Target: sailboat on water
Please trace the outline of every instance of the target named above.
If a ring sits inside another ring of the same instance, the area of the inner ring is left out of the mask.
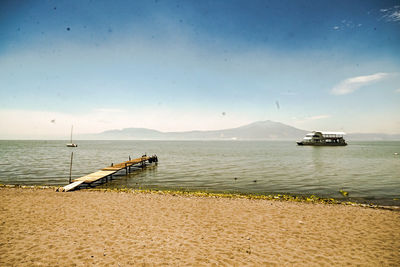
[[[71,130],[70,143],[66,144],[67,147],[77,147],[78,145],[73,143],[72,140],[73,125],[72,127],[71,125]]]

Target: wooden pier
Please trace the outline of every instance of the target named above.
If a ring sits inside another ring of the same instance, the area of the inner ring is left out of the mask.
[[[144,155],[142,157],[130,160],[120,163],[116,164],[112,164],[109,166],[93,173],[84,176],[76,179],[73,179],[71,183],[63,187],[61,187],[56,191],[65,192],[76,189],[83,184],[89,185],[90,187],[93,183],[100,182],[107,182],[112,179],[112,175],[124,169],[126,170],[126,174],[130,173],[132,167],[139,167],[144,168],[147,163],[158,162],[157,156],[148,156]]]

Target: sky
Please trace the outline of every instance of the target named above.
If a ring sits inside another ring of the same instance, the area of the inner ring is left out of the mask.
[[[69,138],[70,128],[74,124],[74,134],[98,133],[106,130],[139,127],[165,131],[210,130],[236,127],[257,121],[270,120],[280,122],[305,130],[344,131],[350,133],[400,133],[400,1],[372,1],[364,0],[326,1],[322,0],[272,1],[241,0],[187,1],[151,0],[141,1],[15,1],[0,1],[0,139],[46,139]]]

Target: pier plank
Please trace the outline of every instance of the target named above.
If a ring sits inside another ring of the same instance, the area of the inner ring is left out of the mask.
[[[83,181],[86,183],[91,183],[96,181],[105,177],[113,174],[118,171],[115,170],[111,171],[105,171],[101,170],[96,172],[95,172],[79,178],[72,180],[75,181]]]

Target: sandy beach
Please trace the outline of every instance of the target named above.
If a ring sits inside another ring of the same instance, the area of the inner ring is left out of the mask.
[[[81,191],[62,193],[49,189],[0,188],[0,266],[120,266],[143,265],[203,266],[218,265],[292,265],[339,266],[360,264],[370,266],[400,266],[400,212],[351,206],[318,204],[277,201],[165,195],[159,194],[91,191]]]

